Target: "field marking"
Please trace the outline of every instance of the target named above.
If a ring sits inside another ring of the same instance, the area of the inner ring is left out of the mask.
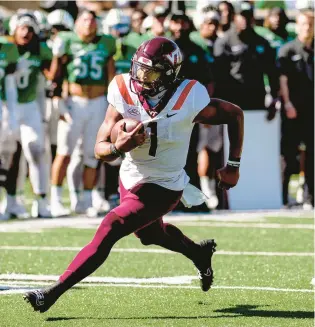
[[[191,284],[192,280],[198,279],[198,276],[175,276],[173,277],[164,277],[142,278],[118,277],[88,277],[84,279],[84,283],[110,283],[117,284],[167,284],[174,285]],[[0,274],[0,281],[6,280],[32,281],[57,281],[60,276],[54,275],[45,275],[23,274],[14,274]]]
[[[313,257],[315,254],[311,252],[270,252],[248,251],[234,251],[218,250],[215,255],[234,255],[243,256],[241,255],[250,256],[286,256],[309,257]],[[0,246],[0,250],[7,250],[30,251],[80,251],[83,247],[67,247],[45,246]],[[130,248],[113,248],[110,252],[125,253],[145,253],[168,254],[178,254],[169,250],[159,249],[152,249]]]
[[[196,289],[200,290],[200,286],[188,285],[169,285],[161,284],[157,285],[128,283],[86,283],[79,283],[76,287],[84,286],[85,287],[117,287],[140,288],[146,288],[163,289],[167,288],[184,289]],[[1,285],[0,286],[0,296],[3,295],[19,294],[48,285],[50,284],[46,282],[36,283],[30,281],[23,283],[15,282],[5,285],[3,281],[0,281]],[[212,289],[219,290],[238,290],[261,291],[283,292],[306,293],[314,293],[314,290],[306,289],[289,289],[285,288],[265,287],[239,286],[212,286]],[[35,283],[37,287],[31,287],[28,285],[35,285]]]
[[[269,217],[280,217],[306,219],[313,219],[314,211],[294,210],[280,210],[239,212],[223,211],[219,211],[213,214],[180,214],[174,213],[165,216],[164,220],[167,222],[181,223],[179,222],[199,222],[199,223],[195,226],[201,226],[200,222],[210,222],[211,221],[219,223],[221,224],[217,226],[211,224],[212,227],[224,227],[221,223],[234,222],[264,222]],[[0,232],[30,232],[35,233],[40,232],[44,229],[59,228],[67,227],[70,228],[95,229],[100,223],[102,218],[88,218],[80,216],[82,217],[73,217],[49,219],[34,219],[20,220],[5,222],[0,222]],[[240,225],[234,227],[245,227]]]
[[[312,224],[290,224],[268,223],[239,223],[221,222],[223,223],[215,222],[212,223],[208,222],[189,222],[183,221],[185,222],[178,222],[177,225],[179,226],[202,227],[222,227],[243,228],[251,228],[272,229],[301,229],[314,230],[314,225]]]

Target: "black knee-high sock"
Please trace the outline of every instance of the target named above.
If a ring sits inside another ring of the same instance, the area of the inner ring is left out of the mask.
[[[12,161],[12,163],[8,171],[8,173],[5,187],[8,194],[13,196],[16,195],[16,191],[18,175],[22,149],[21,145],[18,141],[17,144],[17,149],[13,156]]]
[[[161,246],[169,250],[180,253],[188,258],[193,261],[197,259],[200,248],[200,245],[194,242],[182,233],[182,231],[175,226],[167,223],[163,223],[163,229],[164,233],[160,235],[156,238],[154,238],[154,244]]]

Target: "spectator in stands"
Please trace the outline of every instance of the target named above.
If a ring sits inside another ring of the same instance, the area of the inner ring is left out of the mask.
[[[179,75],[189,79],[196,79],[207,87],[209,94],[212,94],[213,90],[213,77],[210,65],[207,58],[207,53],[200,47],[190,40],[189,35],[192,30],[192,21],[187,15],[182,12],[177,12],[170,15],[169,20],[169,31],[173,40],[175,41],[181,50],[184,56],[184,60]],[[199,186],[199,178],[197,170],[197,159],[198,155],[197,151],[198,137],[199,132],[198,126],[196,123],[192,134],[187,162],[185,169],[190,178],[190,182],[194,185]]]
[[[218,34],[221,38],[223,36],[225,32],[229,30],[233,22],[234,18],[234,12],[235,14],[234,8],[231,2],[227,1],[220,1],[218,5],[218,10],[221,18],[220,20],[220,24],[218,32]]]
[[[283,201],[284,205],[288,204],[288,185],[291,174],[294,172],[294,166],[296,162],[297,148],[301,140],[306,144],[305,173],[305,178],[309,193],[312,206],[314,206],[314,15],[312,11],[305,11],[299,13],[296,19],[297,27],[297,38],[283,46],[279,51],[278,58],[278,65],[280,72],[280,90],[284,105],[284,111],[282,129],[282,152],[286,165],[284,172],[283,191]]]
[[[221,97],[238,105],[245,110],[257,110],[265,108],[265,98],[266,94],[264,80],[264,74],[268,75],[272,97],[275,98],[278,90],[278,80],[275,67],[275,51],[272,50],[268,42],[256,33],[253,28],[254,22],[254,14],[252,5],[248,2],[242,2],[239,7],[234,19],[234,26],[221,38],[216,41],[214,48],[214,52],[216,63],[215,67],[216,85],[216,95]]]

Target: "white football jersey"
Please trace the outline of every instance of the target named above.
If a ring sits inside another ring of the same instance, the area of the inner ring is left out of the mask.
[[[162,111],[152,118],[142,106],[137,95],[130,90],[130,78],[129,74],[123,74],[115,77],[108,87],[108,102],[125,118],[132,118],[137,120],[143,122],[149,136],[144,144],[127,153],[121,165],[120,174],[121,181],[126,189],[130,189],[137,184],[142,183],[153,183],[172,190],[183,190],[189,182],[189,178],[184,169],[186,162],[192,129],[194,125],[193,121],[197,114],[210,103],[210,98],[206,89],[203,85],[194,80],[184,80],[179,86]]]

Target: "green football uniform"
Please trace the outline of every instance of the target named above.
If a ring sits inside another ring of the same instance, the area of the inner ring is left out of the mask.
[[[151,31],[150,29],[149,31],[142,35],[142,42],[145,41],[149,40],[155,37]],[[171,39],[171,33],[168,31],[167,30],[163,36],[164,37]]]
[[[139,34],[135,32],[129,32],[124,38],[124,44],[134,49],[134,53],[136,51],[141,44],[142,43],[146,40],[147,40],[146,35],[147,34]]]
[[[7,38],[1,37],[0,38],[0,86],[1,90],[0,95],[1,99],[4,99],[4,88],[3,90],[4,82],[4,78],[6,75],[14,72],[16,68],[16,64],[18,60],[19,56],[18,50],[16,45],[12,43],[8,42]]]
[[[117,76],[119,74],[128,73],[130,69],[131,64],[131,60],[135,52],[135,49],[125,44],[124,39],[125,38],[120,38],[116,40],[116,52],[114,56],[116,72]]]
[[[110,57],[114,55],[116,51],[115,39],[109,35],[97,35],[94,41],[86,43],[81,40],[75,32],[60,32],[57,38],[54,42],[53,51],[54,55],[60,57],[63,55],[67,55],[68,59],[66,66],[66,78],[69,83],[77,83],[83,85],[103,85],[107,86],[108,84],[107,64]]]
[[[41,42],[37,51],[32,51],[34,52],[27,51],[23,53],[20,51],[17,68],[17,81],[18,99],[18,103],[28,103],[36,100],[36,96],[38,83],[38,78],[39,74],[42,70],[44,63],[51,61],[52,57],[52,53],[50,49],[45,42]]]

